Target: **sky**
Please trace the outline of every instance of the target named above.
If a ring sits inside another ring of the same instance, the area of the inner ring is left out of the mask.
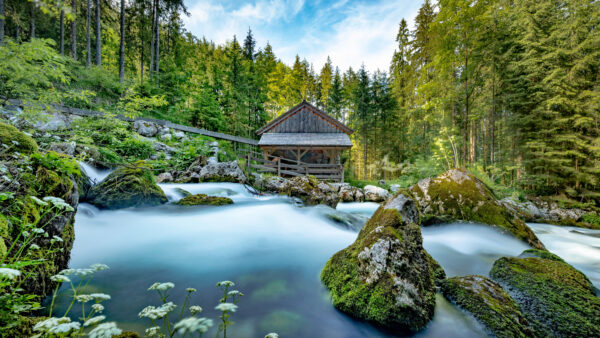
[[[250,27],[257,42],[257,48],[262,48],[269,42],[278,58],[289,65],[293,64],[296,54],[312,63],[318,73],[329,55],[335,67],[339,66],[342,72],[349,67],[359,69],[363,63],[368,71],[382,70],[387,72],[396,44],[395,39],[401,18],[405,18],[412,29],[416,14],[423,1],[399,0],[392,1],[376,0],[255,0],[184,0],[191,16],[183,18],[186,29],[198,37],[205,37],[219,44],[232,40],[234,34],[242,44]]]

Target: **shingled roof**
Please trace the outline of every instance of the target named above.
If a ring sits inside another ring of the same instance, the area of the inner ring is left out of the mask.
[[[303,101],[285,113],[276,118],[272,121],[263,127],[256,131],[256,134],[261,135],[270,131],[277,126],[283,123],[298,113],[305,109],[309,111],[324,121],[329,124],[339,132],[349,135],[355,132],[350,128],[330,116],[321,110],[317,108],[311,104],[305,101]]]
[[[311,147],[341,147],[343,148],[352,147],[352,143],[350,140],[348,135],[344,133],[264,133],[262,136],[258,144],[260,146],[288,146]]]

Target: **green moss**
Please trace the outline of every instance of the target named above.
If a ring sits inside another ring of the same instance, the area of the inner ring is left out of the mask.
[[[596,229],[600,229],[600,215],[599,215],[595,213],[586,213],[588,214],[584,214],[581,218],[581,222],[586,223],[588,224],[587,228]]]
[[[162,204],[167,202],[167,198],[163,191],[156,185],[151,166],[141,160],[128,166],[121,167],[114,171],[99,184],[91,188],[88,195],[89,202],[101,208],[115,209],[131,207],[152,206]]]
[[[217,206],[222,205],[233,204],[233,200],[229,198],[225,197],[209,196],[205,194],[198,194],[187,196],[174,203],[180,205],[188,206],[199,205],[212,205]]]
[[[38,151],[38,146],[34,139],[20,131],[15,127],[11,125],[4,123],[0,122],[0,142],[7,145],[16,151],[25,154],[29,154]]]
[[[600,317],[600,299],[596,296],[592,285],[585,275],[557,257],[543,255],[551,259],[535,257],[518,258],[514,257],[504,257],[496,260],[490,273],[491,277],[502,285],[519,305],[538,336],[600,337],[600,327],[597,322]],[[542,254],[538,251],[525,251],[523,256]]]
[[[422,215],[421,220],[424,225],[449,222],[459,220],[477,222],[496,226],[511,233],[516,237],[526,242],[534,248],[545,249],[541,242],[529,227],[522,221],[511,214],[497,199],[493,192],[482,182],[468,172],[458,169],[453,169],[431,180],[425,193],[418,184],[411,187],[410,190],[420,206]]]
[[[430,267],[433,272],[434,280],[435,280],[435,284],[439,286],[439,284],[447,277],[443,268],[430,254],[426,252],[427,257]]]
[[[2,337],[32,337],[37,333],[33,331],[33,328],[37,323],[46,319],[46,317],[33,317],[19,316],[17,320],[11,323],[9,323],[7,327],[3,327],[1,331]]]
[[[321,279],[330,292],[333,304],[338,309],[354,317],[369,321],[381,326],[402,330],[417,331],[424,327],[433,315],[435,300],[435,290],[433,273],[427,256],[421,245],[422,241],[419,225],[409,223],[405,223],[397,210],[380,207],[359,233],[357,240],[351,245],[332,256],[321,271]],[[377,278],[368,282],[365,277],[365,268],[361,268],[358,256],[362,251],[372,247],[378,241],[389,243],[398,243],[401,247],[391,249],[398,260],[405,259],[411,263],[396,270],[391,274],[385,271]],[[403,283],[410,284],[417,294],[407,302],[400,301],[396,298],[398,294],[406,295]]]
[[[558,256],[554,254],[547,251],[536,249],[527,249],[520,254],[519,257],[524,258],[530,257],[534,257],[551,260],[562,262],[564,262],[564,260]]]
[[[461,308],[469,312],[489,330],[494,336],[501,337],[529,337],[533,334],[525,318],[520,311],[516,302],[497,284],[485,277],[481,276],[466,276],[464,277],[455,277],[444,280],[441,284],[441,291],[447,299]]]
[[[137,333],[132,331],[124,331],[120,334],[112,337],[115,338],[138,338],[142,337]]]

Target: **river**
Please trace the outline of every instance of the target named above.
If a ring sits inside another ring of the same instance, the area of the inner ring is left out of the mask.
[[[275,196],[256,197],[249,193],[242,185],[227,183],[203,183],[199,184],[160,184],[171,201],[182,197],[176,188],[182,188],[190,192],[231,197],[234,205],[185,207],[168,204],[159,207],[102,211],[88,204],[81,204],[77,213],[75,229],[76,236],[69,266],[77,268],[100,262],[109,265],[110,269],[97,274],[86,291],[109,293],[113,298],[105,304],[108,321],[117,321],[121,328],[142,332],[152,324],[146,319],[139,319],[137,315],[146,305],[159,305],[157,294],[145,290],[155,282],[174,282],[170,300],[181,305],[187,287],[197,288],[191,303],[204,307],[203,316],[217,320],[218,313],[214,308],[220,296],[215,284],[222,280],[234,281],[237,289],[245,293],[233,318],[235,324],[227,331],[230,337],[261,337],[270,332],[277,332],[283,337],[386,337],[391,335],[366,323],[355,320],[334,309],[325,288],[320,284],[319,273],[329,257],[355,240],[358,230],[379,205],[372,203],[341,203],[336,210],[326,207],[302,207],[291,198]],[[423,228],[424,247],[444,268],[449,276],[472,274],[487,275],[495,259],[507,255],[518,255],[527,245],[490,227],[474,224],[448,224],[441,226]],[[532,228],[548,248],[587,274],[598,289],[600,281],[600,231],[536,224]],[[435,316],[426,329],[416,335],[420,337],[454,336],[475,337],[486,335],[478,324],[438,294]],[[64,285],[57,302],[59,310],[65,308],[69,293]]]

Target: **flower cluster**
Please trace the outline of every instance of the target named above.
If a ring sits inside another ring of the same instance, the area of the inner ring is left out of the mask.
[[[161,283],[156,282],[149,287],[148,290],[154,290],[165,291],[174,287],[174,283],[169,282]]]
[[[152,306],[148,306],[141,311],[138,315],[141,318],[145,317],[154,320],[165,317],[169,313],[173,311],[177,307],[172,302],[168,302],[158,307]]]
[[[19,270],[8,268],[0,268],[0,277],[7,279],[12,280],[16,278],[21,275],[21,272]]]
[[[60,198],[51,196],[47,196],[43,198],[43,202],[47,202],[51,204],[55,207],[60,210],[64,210],[70,212],[74,211],[73,207]]]
[[[108,322],[99,325],[95,328],[89,332],[88,336],[91,338],[104,338],[111,337],[122,334],[122,330],[118,328],[114,322]]]
[[[234,312],[237,310],[238,306],[232,303],[220,303],[214,308],[217,310],[221,312]]]
[[[192,334],[196,332],[203,333],[207,331],[213,324],[212,320],[204,318],[189,317],[181,320],[175,324],[174,328],[180,335],[184,335],[188,333]]]

